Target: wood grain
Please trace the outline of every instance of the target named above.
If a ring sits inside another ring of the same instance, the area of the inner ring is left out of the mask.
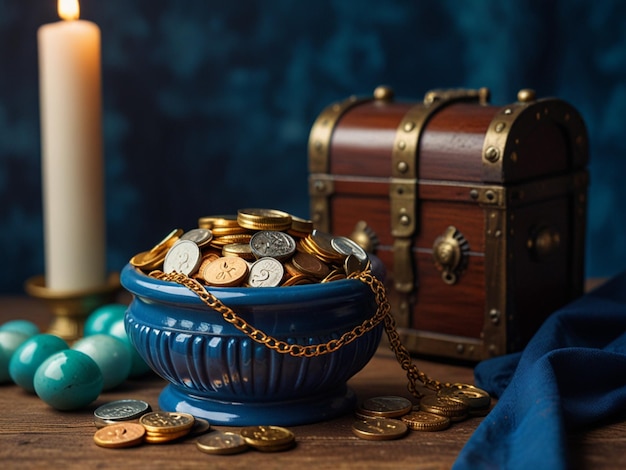
[[[8,468],[32,469],[47,468],[83,469],[88,468],[150,468],[154,469],[195,468],[263,469],[280,468],[391,469],[407,468],[416,469],[450,468],[459,452],[483,418],[473,418],[456,424],[446,431],[435,433],[412,432],[403,439],[392,441],[365,441],[354,436],[351,431],[353,417],[347,416],[316,424],[290,427],[297,437],[297,446],[293,450],[273,454],[253,451],[233,456],[213,456],[197,451],[193,438],[166,445],[148,445],[127,449],[105,449],[94,445],[93,409],[111,400],[133,398],[146,400],[156,409],[159,394],[166,382],[153,374],[144,378],[129,380],[115,390],[104,393],[86,409],[72,412],[55,411],[35,396],[12,384],[0,385],[0,460]],[[616,464],[626,464],[626,421],[619,421],[585,432],[580,432],[571,436],[572,451],[581,468],[616,468]],[[360,401],[373,396],[396,395],[412,398],[406,388],[406,376],[388,350],[382,348],[368,365],[349,382]],[[0,298],[0,324],[11,319],[22,318],[35,321],[44,329],[50,317],[44,307],[31,299],[17,298]],[[425,360],[418,357],[416,364],[431,376],[444,381],[474,382],[471,367]],[[220,430],[237,430],[232,427],[220,426]]]

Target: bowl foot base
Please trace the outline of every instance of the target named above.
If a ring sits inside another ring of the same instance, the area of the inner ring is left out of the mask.
[[[187,394],[169,384],[164,388],[159,397],[159,405],[162,410],[184,412],[208,420],[211,424],[240,426],[263,425],[295,426],[328,420],[342,415],[353,410],[356,404],[356,396],[353,390],[345,385],[325,394],[308,397],[302,399],[271,402],[226,402]]]

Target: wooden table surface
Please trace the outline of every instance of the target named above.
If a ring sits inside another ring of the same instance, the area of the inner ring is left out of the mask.
[[[154,374],[143,378],[129,380],[114,390],[103,393],[87,408],[79,411],[63,412],[54,410],[37,397],[12,384],[0,385],[0,460],[5,468],[81,468],[135,468],[217,468],[240,469],[293,468],[374,469],[425,468],[429,469],[450,468],[459,452],[483,418],[471,418],[441,432],[411,432],[402,439],[387,441],[368,441],[357,438],[350,430],[354,419],[351,415],[316,424],[289,427],[296,434],[297,444],[293,450],[275,453],[253,451],[231,456],[208,455],[197,450],[194,437],[164,445],[147,445],[126,449],[107,449],[96,446],[92,438],[96,430],[93,421],[93,409],[105,403],[116,399],[133,398],[145,400],[157,409],[158,396],[166,382]],[[624,468],[626,464],[626,420],[570,436],[572,451],[580,468]],[[365,368],[350,380],[349,385],[356,393],[359,400],[382,395],[396,395],[412,398],[406,388],[406,375],[388,350],[381,349]],[[49,318],[46,309],[33,299],[17,297],[0,297],[0,324],[15,318],[30,319],[45,328]],[[442,381],[474,383],[472,367],[416,359],[416,364],[429,375]],[[227,426],[214,426],[216,430],[237,430]]]

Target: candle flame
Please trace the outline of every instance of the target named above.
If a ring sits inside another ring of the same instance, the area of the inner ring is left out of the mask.
[[[75,20],[79,19],[80,13],[79,0],[58,0],[58,11],[59,17],[63,19],[68,21]]]

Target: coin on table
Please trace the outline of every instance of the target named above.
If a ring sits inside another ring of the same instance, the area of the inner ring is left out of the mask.
[[[292,224],[292,218],[290,214],[274,209],[250,208],[248,209],[241,209],[238,211],[237,218],[238,224],[242,227],[253,230],[268,230],[277,231],[286,230],[290,228]]]
[[[264,230],[255,233],[250,240],[250,245],[252,252],[257,259],[265,257],[271,257],[280,260],[285,260],[291,257],[295,252],[296,248],[295,239],[286,233],[277,231]]]
[[[202,257],[201,251],[196,243],[190,240],[178,240],[169,250],[163,262],[163,271],[167,273],[176,272],[184,274],[188,276],[196,272],[201,263]]]
[[[200,274],[206,283],[213,286],[222,287],[229,287],[241,285],[248,275],[249,269],[248,263],[243,258],[232,256],[221,257],[205,266]]]
[[[194,242],[201,248],[209,244],[213,237],[213,233],[209,229],[203,228],[195,228],[184,233],[180,238],[182,240],[189,240]]]
[[[470,414],[479,414],[489,409],[491,402],[491,397],[486,391],[469,384],[455,383],[450,386],[441,388],[438,392],[438,395],[465,399],[469,406],[469,410]]]
[[[150,405],[146,402],[142,400],[128,399],[123,399],[110,402],[100,406],[94,411],[94,424],[99,428],[120,422],[124,422],[133,421],[138,422],[139,418],[144,414],[151,411]]]
[[[248,278],[248,284],[252,287],[274,287],[279,286],[283,278],[284,270],[282,263],[275,258],[265,257],[257,260],[251,265]]]
[[[288,429],[278,426],[268,426],[261,425],[245,427],[240,430],[241,435],[249,446],[261,451],[275,451],[284,450],[295,443],[295,435]]]
[[[166,433],[175,433],[191,429],[194,423],[195,419],[191,414],[179,412],[157,411],[153,411],[143,415],[140,419],[140,424],[144,426],[147,432],[152,433],[157,433],[161,434]]]
[[[367,415],[377,417],[393,418],[402,416],[410,412],[413,408],[413,403],[406,398],[398,396],[381,396],[379,397],[369,398],[362,403],[359,409],[360,415]]]
[[[201,451],[209,454],[220,455],[224,455],[240,453],[248,450],[249,447],[244,438],[239,434],[231,432],[226,432],[214,431],[209,434],[204,435],[198,438],[196,442],[196,446]]]
[[[353,433],[359,438],[367,440],[389,440],[401,438],[408,432],[408,428],[406,424],[400,420],[387,418],[373,417],[372,418],[355,421],[352,427]]]
[[[429,432],[445,430],[450,426],[451,422],[448,417],[422,411],[413,411],[401,417],[401,419],[411,430],[420,431],[429,431]]]
[[[436,395],[427,395],[420,400],[420,410],[448,417],[452,421],[460,421],[468,417],[469,410],[469,406],[466,400],[461,398]]]
[[[122,448],[135,446],[141,444],[145,437],[146,430],[141,424],[135,423],[120,423],[106,426],[98,430],[94,435],[94,441],[99,447],[114,448]]]
[[[144,440],[147,444],[159,444],[168,443],[189,435],[190,431],[189,429],[175,433],[162,433],[164,434],[146,432]]]
[[[142,400],[132,399],[122,399],[103,404],[94,411],[94,416],[101,419],[118,420],[126,420],[137,419],[151,410],[150,404]]]
[[[189,436],[198,436],[204,434],[210,430],[211,430],[210,422],[205,419],[196,417],[195,416],[194,423],[189,432]]]

